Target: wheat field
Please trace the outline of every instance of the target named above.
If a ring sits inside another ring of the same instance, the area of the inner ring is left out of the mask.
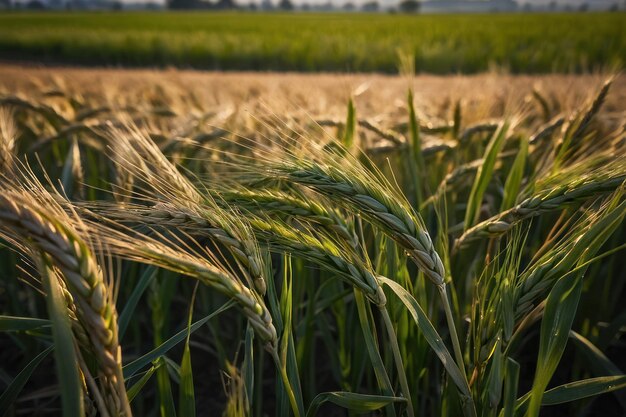
[[[389,416],[619,416],[626,412],[625,297],[626,199],[626,77],[611,74],[520,76],[492,73],[473,76],[416,76],[406,67],[401,75],[271,74],[29,67],[0,65],[0,415],[179,416],[209,415],[246,416],[384,415]]]

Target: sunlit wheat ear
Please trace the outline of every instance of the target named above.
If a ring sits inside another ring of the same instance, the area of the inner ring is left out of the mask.
[[[513,288],[509,300],[510,305],[506,306],[511,322],[509,328],[520,326],[530,313],[543,302],[557,280],[569,273],[576,267],[579,260],[583,254],[593,256],[623,221],[626,211],[626,204],[623,200],[623,193],[621,188],[596,208],[585,211],[574,221],[564,224],[558,233],[559,237],[555,242],[548,243],[545,253],[524,269],[514,274],[512,282]],[[483,337],[486,346],[491,346],[497,336],[498,326],[492,322],[488,322]]]
[[[253,234],[263,243],[267,243],[276,250],[296,254],[340,275],[340,276],[366,292],[376,303],[384,305],[383,295],[378,293],[379,286],[373,273],[366,267],[357,263],[352,263],[344,257],[345,251],[349,253],[353,248],[349,246],[343,249],[328,238],[316,237],[307,231],[296,231],[278,219],[264,219],[248,214],[248,222],[252,228]],[[187,210],[182,210],[173,206],[160,205],[152,208],[141,206],[125,207],[122,212],[114,212],[115,208],[101,209],[100,213],[108,218],[123,222],[137,222],[159,230],[175,228],[195,237],[208,237],[222,243],[226,246],[235,244],[222,230],[211,227],[202,216]],[[109,246],[116,247],[114,242],[107,241]],[[209,255],[201,252],[200,257]]]
[[[242,266],[244,271],[249,274],[250,284],[254,286],[259,293],[264,294],[266,290],[266,285],[262,266],[263,260],[250,227],[242,216],[225,205],[218,204],[208,191],[197,187],[187,178],[166,158],[153,141],[136,128],[130,128],[126,131],[116,130],[111,133],[111,140],[118,169],[136,181],[146,184],[147,189],[136,194],[137,198],[156,208],[151,215],[156,218],[161,217],[164,222],[175,213],[189,213],[190,217],[202,219],[203,224],[213,230],[213,238],[225,245]]]
[[[15,150],[16,146],[17,132],[17,128],[15,124],[13,113],[5,107],[0,107],[0,173],[8,174],[12,172],[14,167]]]
[[[21,261],[28,265],[18,267],[25,276],[29,278],[33,283],[37,283],[35,288],[42,296],[46,296],[45,292],[38,287],[42,285],[41,280],[36,271],[40,273],[41,269],[48,266],[43,265],[42,252],[35,247],[29,246],[27,241],[25,242],[22,236],[13,237],[3,231],[3,226],[0,226],[0,237],[8,242],[21,256]],[[80,348],[86,351],[92,352],[92,346],[86,329],[80,321],[79,316],[78,308],[63,278],[59,269],[54,267],[49,272],[55,275],[58,286],[66,305],[68,315],[76,342]]]
[[[386,303],[386,298],[374,273],[370,267],[361,262],[350,246],[343,246],[321,235],[315,236],[310,230],[295,230],[287,225],[275,219],[265,219],[257,217],[249,219],[260,242],[266,242],[272,250],[289,253],[302,258],[308,260],[326,270],[337,273],[339,277],[363,291],[373,303],[383,307]]]
[[[540,127],[529,139],[529,144],[536,146],[532,150],[540,149],[544,140],[550,139],[555,132],[562,126],[566,119],[562,116],[559,116]]]
[[[154,239],[108,221],[107,225],[96,223],[91,224],[92,229],[99,237],[113,255],[121,258],[153,265],[189,276],[197,280],[236,301],[258,335],[266,344],[267,349],[276,349],[277,334],[273,324],[271,316],[261,296],[242,283],[233,272],[219,262],[213,254],[206,250],[196,249],[202,247],[189,235],[179,238],[157,234],[159,239]]]
[[[229,231],[234,230],[224,221],[229,220],[237,221],[237,217],[222,220],[219,225],[215,224],[215,213],[200,205],[191,205],[183,206],[163,202],[159,202],[150,206],[126,203],[121,205],[102,203],[82,205],[103,217],[134,228],[147,226],[155,230],[180,230],[195,236],[207,237],[218,244],[223,245],[233,257],[236,263],[240,266],[248,285],[254,288],[259,294],[264,295],[266,290],[263,269],[263,260],[259,261],[257,256],[251,256],[250,253],[260,256],[260,252],[254,236],[254,232],[247,223],[234,224],[240,230],[247,230],[246,240],[236,239]]]
[[[572,204],[581,203],[614,192],[626,181],[626,162],[619,160],[611,162],[607,160],[607,165],[586,172],[585,166],[575,166],[537,183],[539,190],[530,197],[523,200],[516,206],[478,224],[465,232],[457,241],[457,246],[463,246],[475,240],[488,237],[497,237],[503,235],[516,225],[525,220],[547,212],[564,209]]]
[[[436,286],[443,284],[445,275],[444,267],[421,218],[411,207],[406,198],[378,173],[371,172],[350,156],[343,158],[333,155],[326,155],[320,162],[298,158],[292,158],[276,161],[266,167],[259,167],[259,174],[279,177],[312,190],[327,197],[331,202],[363,216],[369,221],[375,224],[405,249],[410,257]]]
[[[322,228],[327,232],[342,239],[353,247],[357,246],[357,238],[352,228],[340,213],[335,210],[328,209],[323,205],[327,205],[328,201],[317,202],[309,196],[300,196],[278,190],[253,190],[233,185],[231,188],[218,192],[228,203],[252,214],[256,214],[260,210],[272,217],[287,221],[293,219],[315,225]]]
[[[243,146],[256,150],[253,158],[245,159],[230,168],[243,174],[238,177],[241,182],[261,184],[279,179],[295,184],[323,195],[332,204],[342,207],[355,214],[361,215],[391,237],[406,250],[410,257],[433,283],[440,286],[444,283],[445,271],[439,255],[435,251],[433,243],[419,214],[415,211],[397,186],[392,185],[364,154],[357,155],[365,162],[348,153],[337,142],[331,142],[323,147],[306,137],[298,136],[297,140],[281,137],[271,141],[267,148],[259,148],[243,138]]]
[[[488,360],[490,353],[498,341],[507,346],[513,337],[542,314],[543,303],[556,281],[575,270],[582,256],[593,256],[620,225],[626,213],[626,203],[620,201],[624,194],[619,189],[614,195],[590,209],[582,211],[556,228],[553,236],[544,243],[543,255],[538,254],[537,259],[525,267],[521,248],[528,242],[528,230],[515,229],[502,253],[504,260],[493,260],[499,264],[495,270],[487,266],[483,272],[487,274],[478,281],[484,281],[483,292],[479,298],[484,301],[480,314],[481,319],[476,321],[474,330],[479,338],[480,351],[476,353],[480,361]],[[522,240],[519,234],[527,234]]]
[[[89,368],[85,362],[83,352],[88,352],[89,355],[94,355],[94,350],[88,332],[79,319],[80,314],[72,296],[68,290],[64,281],[60,270],[53,267],[51,257],[43,252],[32,253],[33,258],[38,258],[38,271],[44,271],[44,268],[48,268],[46,272],[50,274],[54,277],[52,284],[57,284],[65,301],[66,311],[70,320],[72,332],[74,337],[73,341],[80,371],[80,376],[81,388],[83,392],[83,402],[86,416],[95,416],[99,413],[104,416],[109,416],[107,403],[111,404],[114,403],[113,396],[107,395],[105,391],[99,387]],[[24,253],[31,252],[28,248],[21,249]]]
[[[559,141],[554,148],[553,157],[552,170],[557,171],[564,166],[573,164],[593,153],[605,152],[610,145],[610,135],[595,133],[590,131],[591,123],[596,117],[605,101],[612,83],[612,79],[608,79],[590,104],[582,110],[571,115],[563,126],[562,130],[562,134]]]
[[[606,81],[594,99],[588,107],[585,112],[581,117],[572,136],[574,141],[579,139],[589,125],[592,120],[599,112],[603,106],[610,89],[613,82],[612,78]]]
[[[604,243],[623,221],[626,211],[623,188],[620,188],[609,198],[595,212],[589,211],[585,218],[573,227],[571,232],[567,234],[562,241],[525,270],[519,277],[519,285],[517,290],[515,312],[518,317],[528,312],[533,306],[537,305],[537,300],[544,296],[555,280],[567,273],[573,268],[584,253],[588,255],[598,252]]]
[[[56,210],[39,205],[35,198],[24,192],[6,190],[0,198],[0,219],[3,234],[25,246],[33,246],[49,255],[61,273],[77,308],[78,319],[87,331],[92,349],[98,359],[100,375],[98,379],[106,405],[108,414],[130,416],[131,412],[126,393],[122,371],[121,349],[118,342],[117,323],[117,315],[111,292],[107,287],[102,273],[89,246],[81,239],[78,232],[71,226],[72,220],[61,210]]]

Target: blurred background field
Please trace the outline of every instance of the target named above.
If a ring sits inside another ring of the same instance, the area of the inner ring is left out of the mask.
[[[286,116],[343,119],[346,109],[346,97],[352,96],[361,116],[375,119],[380,123],[397,117],[405,111],[405,94],[408,87],[414,88],[416,108],[425,116],[445,119],[452,118],[455,104],[462,103],[464,123],[472,124],[485,119],[502,117],[507,114],[518,113],[529,106],[540,105],[533,93],[541,95],[555,111],[566,112],[575,110],[588,100],[590,91],[598,90],[604,80],[604,75],[573,75],[549,74],[526,76],[489,73],[470,75],[422,75],[410,78],[381,74],[262,73],[254,72],[211,72],[179,69],[159,70],[154,69],[41,67],[6,64],[0,66],[0,96],[13,94],[23,97],[37,97],[53,101],[60,94],[88,98],[107,96],[107,105],[119,106],[142,105],[147,112],[150,107],[168,106],[169,113],[163,119],[179,123],[193,108],[194,102],[212,112],[232,115],[229,125],[234,132],[249,125],[257,116],[270,112]],[[614,81],[612,92],[606,99],[603,116],[616,117],[626,110],[626,77],[618,76]],[[169,98],[165,101],[160,98],[164,94]]]
[[[146,66],[225,70],[368,72],[398,73],[398,53],[414,55],[416,71],[436,74],[477,73],[495,69],[516,74],[549,73],[575,73],[616,70],[626,61],[626,13],[415,15],[381,14],[311,14],[222,12],[102,13],[9,13],[0,14],[0,59],[31,61],[52,64],[115,66]]]

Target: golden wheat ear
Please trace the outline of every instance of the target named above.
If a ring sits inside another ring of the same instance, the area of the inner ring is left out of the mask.
[[[0,235],[17,244],[22,248],[32,248],[30,254],[41,252],[50,258],[54,267],[58,269],[63,280],[63,285],[69,293],[76,307],[75,314],[85,331],[75,336],[78,340],[89,344],[89,349],[98,360],[98,387],[101,400],[100,411],[102,415],[113,415],[132,416],[124,384],[122,365],[121,348],[118,341],[117,314],[111,290],[107,286],[102,270],[96,261],[93,251],[72,225],[71,219],[57,206],[57,210],[42,206],[35,197],[24,191],[8,190],[0,197]],[[54,199],[50,199],[50,204],[54,207]],[[85,340],[85,333],[89,339]]]
[[[188,220],[199,221],[199,225],[212,232],[208,236],[215,242],[223,245],[233,256],[240,266],[249,287],[254,288],[259,294],[264,295],[266,291],[266,279],[263,275],[263,259],[250,226],[242,215],[226,204],[219,204],[210,191],[201,186],[196,186],[192,180],[181,173],[180,169],[169,160],[146,134],[136,127],[129,127],[125,130],[115,130],[112,145],[113,158],[118,170],[138,182],[144,184],[145,190],[135,196],[151,209],[145,210],[139,209],[133,213],[142,215],[126,219],[154,226],[175,226]],[[109,214],[119,221],[124,221],[124,216],[129,211],[124,208],[120,211],[110,207]]]

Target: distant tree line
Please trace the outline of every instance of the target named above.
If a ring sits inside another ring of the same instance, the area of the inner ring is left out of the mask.
[[[338,5],[329,0],[325,3],[313,5],[304,0],[300,1],[298,5],[294,4],[294,0],[261,0],[260,4],[255,0],[167,0],[166,6],[171,9],[198,9],[221,10],[264,10],[291,11],[295,10],[308,11],[326,11],[341,10],[349,12],[359,11],[373,13],[384,11],[393,13],[397,12],[411,14],[420,12],[423,0],[401,0],[396,7],[387,7],[383,9],[377,0],[368,0],[359,7],[351,0],[346,0],[342,5]],[[589,3],[584,2],[576,7],[569,5],[564,6],[557,4],[556,0],[552,0],[548,5],[538,9],[550,11],[556,11],[560,10],[584,12],[590,10]],[[522,0],[517,0],[524,5],[518,10],[529,12],[536,9]],[[619,11],[620,5],[616,2],[609,7],[607,11]],[[624,2],[624,8],[626,8],[626,0],[620,0]],[[0,0],[0,2],[11,0]]]
[[[314,5],[302,0],[296,5],[293,0],[259,0],[230,0],[166,0],[165,7],[175,10],[190,10],[194,9],[207,10],[234,10],[291,11],[295,10],[306,11],[333,11],[342,10],[348,12],[359,11],[369,13],[385,12],[410,14],[421,12],[422,0],[401,0],[396,7],[387,7],[383,9],[377,0],[368,0],[359,7],[351,0],[344,0],[343,5],[338,5],[329,0],[325,3]],[[104,10],[124,10],[128,5],[122,0],[0,0],[0,10],[13,8],[37,10],[54,9],[79,10],[83,9]],[[525,3],[521,0],[523,5],[517,9],[522,12],[531,12],[537,10],[554,11],[585,12],[591,9],[590,4],[585,2],[576,6],[559,4],[554,0],[542,7],[533,6],[529,3]],[[142,9],[159,9],[164,6],[155,2],[144,3]],[[615,1],[608,7],[607,11],[616,12],[623,8]],[[626,0],[620,0],[624,2],[623,9],[626,9]]]
[[[359,10],[355,3],[348,1],[341,6],[337,7],[330,1],[325,4],[313,6],[305,2],[298,7],[293,2],[293,0],[277,0],[276,4],[269,0],[263,0],[259,6],[253,2],[246,5],[234,0],[218,0],[214,2],[210,2],[206,0],[168,0],[167,7],[171,9],[203,9],[222,10],[235,9],[270,10],[291,11],[297,8],[304,11],[315,10],[334,10],[355,11]],[[415,13],[419,11],[420,3],[418,0],[402,0],[398,6],[397,11],[407,13]],[[364,12],[377,12],[381,10],[379,2],[375,0],[369,0],[360,7],[360,10]]]

